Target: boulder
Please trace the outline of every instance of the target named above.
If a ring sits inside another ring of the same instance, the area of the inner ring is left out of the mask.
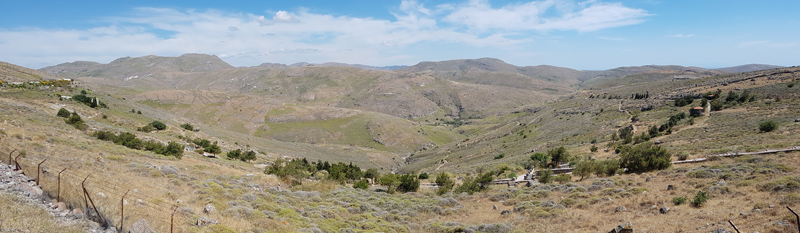
[[[631,223],[629,221],[627,224],[623,224],[619,225],[610,231],[609,233],[633,233],[633,227]]]
[[[615,212],[622,212],[626,211],[626,208],[622,206],[618,206],[615,208]]]
[[[663,214],[667,214],[670,210],[670,208],[666,207],[661,207],[659,210],[660,213]]]
[[[144,219],[140,219],[129,227],[129,233],[156,233],[149,225]]]
[[[197,226],[202,227],[210,225],[214,225],[218,224],[218,222],[210,218],[206,217],[199,217],[197,221]]]
[[[714,233],[731,233],[731,232],[723,228],[719,228],[713,231],[711,232]]]
[[[719,186],[727,186],[727,182],[723,179],[720,179],[718,182],[714,183],[714,185]]]
[[[54,204],[56,205],[55,206],[57,210],[62,211],[66,211],[68,210],[66,204],[63,202],[58,202]]]
[[[673,185],[668,185],[667,190],[674,190],[675,188],[675,186]]]
[[[509,210],[503,210],[501,213],[501,215],[504,215],[511,214],[511,211]]]
[[[204,208],[204,213],[210,213],[216,211],[216,210],[214,206],[215,205],[213,205],[209,203],[210,204],[207,204]]]
[[[495,205],[493,205],[493,210],[498,210],[498,207]]]

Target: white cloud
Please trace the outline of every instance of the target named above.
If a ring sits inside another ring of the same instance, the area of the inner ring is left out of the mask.
[[[561,0],[549,0],[507,5],[497,8],[491,6],[485,1],[474,0],[463,4],[438,5],[430,9],[415,1],[402,1],[399,12],[393,12],[394,20],[340,16],[313,13],[303,10],[294,12],[279,11],[270,16],[212,10],[180,10],[164,8],[137,8],[128,16],[100,19],[106,26],[83,29],[58,29],[44,28],[0,29],[0,60],[35,68],[69,61],[84,60],[107,62],[119,57],[148,55],[175,56],[185,53],[205,53],[218,55],[235,66],[256,65],[265,62],[293,63],[302,61],[311,62],[323,62],[332,61],[375,65],[408,64],[419,61],[419,54],[408,54],[404,48],[427,43],[454,44],[478,48],[493,48],[515,52],[523,44],[533,42],[531,33],[550,30],[592,31],[640,23],[647,14],[645,10],[628,8],[616,3],[600,3],[592,1],[580,3]],[[442,53],[447,51],[431,51],[431,53]]]
[[[686,38],[693,37],[696,35],[692,34],[675,34],[671,35],[668,35],[668,37],[677,38]]]
[[[621,41],[625,40],[625,38],[617,37],[608,37],[600,36],[596,38],[607,40],[616,41]]]
[[[455,11],[446,16],[443,20],[456,24],[462,25],[470,29],[482,31],[499,29],[515,31],[526,30],[576,30],[581,32],[594,31],[609,28],[643,23],[643,18],[650,15],[644,10],[625,7],[618,3],[598,3],[593,1],[577,3],[571,1],[557,0],[534,1],[522,4],[513,4],[504,6],[500,8],[494,8],[485,0],[473,0],[466,4],[456,7]],[[554,16],[545,14],[553,7],[559,13]]]

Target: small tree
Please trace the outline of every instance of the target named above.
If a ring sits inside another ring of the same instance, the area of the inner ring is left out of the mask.
[[[571,172],[574,174],[581,177],[580,179],[581,181],[586,177],[592,174],[592,173],[595,169],[595,162],[592,160],[584,160],[575,165],[575,169]]]
[[[553,174],[552,170],[548,169],[544,169],[546,170],[540,170],[538,173],[538,181],[541,183],[549,183],[551,182],[553,178]]]
[[[569,155],[565,148],[561,145],[560,147],[548,150],[547,154],[551,159],[553,167],[558,167],[558,166],[562,161],[566,161],[568,159]]]
[[[759,128],[761,132],[769,132],[774,131],[778,127],[776,122],[775,122],[771,120],[767,120],[767,121],[762,122],[759,124]]]
[[[204,151],[215,155],[221,153],[221,149],[217,144],[217,142],[212,143],[214,144],[209,145],[209,146],[204,148]]]
[[[550,157],[545,154],[541,153],[536,152],[538,153],[531,154],[530,159],[538,163],[539,167],[545,167],[549,158]]]
[[[621,166],[628,169],[627,171],[631,173],[637,173],[646,172],[654,170],[661,170],[670,167],[670,153],[665,149],[660,146],[654,146],[650,141],[633,146],[625,145],[620,148]]]
[[[64,118],[66,118],[70,117],[70,112],[67,110],[63,108],[60,108],[57,114],[57,116]]]
[[[455,182],[451,180],[448,174],[446,173],[441,173],[437,175],[435,182],[439,188],[438,189],[437,194],[442,195],[446,193],[453,188]]]
[[[420,183],[416,175],[412,174],[404,174],[406,175],[401,175],[399,178],[400,183],[397,187],[397,191],[404,192],[416,192],[419,188]]]
[[[590,150],[592,153],[597,152],[598,148],[597,146],[593,145],[590,147]]]

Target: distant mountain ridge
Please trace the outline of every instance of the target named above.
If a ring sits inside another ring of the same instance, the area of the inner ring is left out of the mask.
[[[722,71],[730,73],[737,73],[755,71],[769,69],[780,68],[784,68],[781,66],[770,65],[764,64],[745,64],[747,65],[742,65],[730,67],[715,69]]]
[[[277,68],[284,67],[305,67],[309,66],[324,67],[351,67],[363,69],[368,70],[395,70],[407,67],[409,67],[404,65],[386,66],[373,66],[358,64],[352,64],[333,62],[329,62],[318,64],[311,63],[305,62],[293,63],[295,64],[288,65],[277,63],[263,63],[257,66],[258,67]]]

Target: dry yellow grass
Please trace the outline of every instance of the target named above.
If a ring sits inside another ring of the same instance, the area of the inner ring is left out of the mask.
[[[19,197],[4,193],[0,193],[0,232],[63,232],[67,233],[78,232],[83,232],[83,225],[67,225],[69,223],[59,222],[45,210],[34,205],[23,201]]]

